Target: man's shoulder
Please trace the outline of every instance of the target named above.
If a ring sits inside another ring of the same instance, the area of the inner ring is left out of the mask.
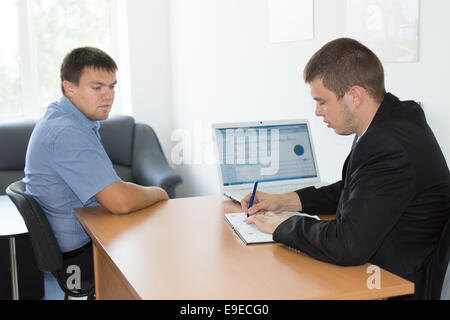
[[[70,136],[74,136],[75,137],[85,135],[87,132],[86,128],[82,126],[74,119],[68,114],[57,109],[51,108],[50,107],[44,117],[39,120],[36,125],[34,135],[38,136],[42,139],[46,141],[54,141],[58,138],[62,138]]]
[[[395,131],[388,127],[376,127],[371,130],[366,132],[363,137],[359,140],[354,150],[353,160],[353,164],[368,163],[377,162],[386,160],[390,161],[394,159],[403,163],[408,162],[407,158],[407,150],[401,138],[397,135]]]
[[[388,120],[393,124],[399,123],[400,124],[406,124],[412,127],[417,126],[422,127],[426,125],[426,121],[425,114],[420,104],[414,101],[410,100],[404,100],[406,101],[401,101],[394,107]]]
[[[403,133],[408,132],[410,133],[427,127],[427,123],[425,114],[420,104],[412,100],[403,100],[396,99],[391,104],[383,105],[380,108],[383,116],[374,118],[375,126],[383,130],[389,131],[393,134],[403,132]]]
[[[394,148],[400,149],[414,141],[423,130],[428,128],[424,113],[420,105],[414,101],[410,100],[403,101],[396,99],[394,103],[384,106],[382,105],[383,110],[378,111],[367,131],[361,139],[362,145],[366,145],[367,149],[376,150],[379,148],[386,149],[390,149]]]

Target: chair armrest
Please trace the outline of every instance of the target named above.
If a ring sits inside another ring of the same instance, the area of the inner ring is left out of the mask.
[[[163,188],[168,194],[170,198],[175,198],[175,189],[182,181],[181,177],[167,164],[161,163],[163,162],[158,163],[154,161],[150,162],[150,161],[142,164],[140,168],[141,172],[139,178],[136,175],[137,183],[144,186],[157,186]]]
[[[155,133],[151,127],[145,124],[137,123],[135,127],[133,152],[132,171],[137,183],[144,186],[157,186],[163,188],[168,193],[171,198],[175,197],[175,189],[182,181],[181,176],[173,169],[169,165],[163,152],[159,141]]]

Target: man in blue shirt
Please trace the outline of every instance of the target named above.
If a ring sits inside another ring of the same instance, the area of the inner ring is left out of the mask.
[[[167,193],[163,189],[156,187],[143,187],[135,184],[123,182],[116,173],[111,162],[102,145],[98,130],[100,126],[99,121],[107,119],[114,100],[117,66],[113,59],[99,49],[86,47],[73,50],[65,58],[61,66],[62,96],[60,100],[51,104],[42,119],[37,123],[30,140],[26,156],[25,175],[26,190],[39,204],[46,214],[62,252],[68,257],[90,244],[90,239],[74,215],[74,208],[102,205],[113,214],[125,214],[151,205],[159,201],[168,199]]]

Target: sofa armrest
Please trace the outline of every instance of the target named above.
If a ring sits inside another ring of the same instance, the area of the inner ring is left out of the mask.
[[[157,186],[163,188],[168,193],[170,198],[175,197],[175,189],[182,181],[181,176],[173,169],[169,165],[163,152],[159,141],[155,133],[151,127],[145,124],[137,123],[135,126],[132,168],[132,172],[138,184],[145,186]]]

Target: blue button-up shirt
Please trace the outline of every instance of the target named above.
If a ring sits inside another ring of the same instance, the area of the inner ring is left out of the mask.
[[[26,157],[25,172],[26,193],[32,196],[38,203],[46,214],[62,252],[72,251],[82,246],[88,242],[89,238],[74,214],[74,208],[96,206],[100,206],[94,195],[113,183],[120,180],[108,156],[103,147],[98,131],[100,124],[90,120],[64,96],[59,101],[50,105],[42,119],[38,121],[30,139]]]

